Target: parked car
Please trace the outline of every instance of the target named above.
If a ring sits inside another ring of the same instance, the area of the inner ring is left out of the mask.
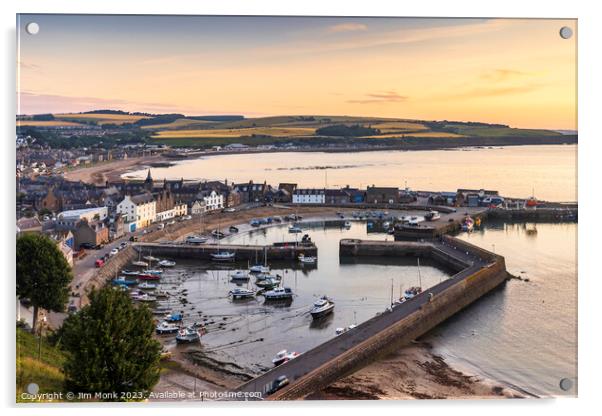
[[[111,250],[109,254],[110,257],[114,256],[118,254],[119,250],[118,248],[115,248]]]
[[[191,220],[192,218],[192,216],[191,215],[187,215],[181,218],[184,220]]]
[[[101,259],[97,259],[95,262],[95,267],[100,268],[104,266],[104,261],[101,257]]]
[[[85,249],[90,250],[95,248],[95,246],[91,243],[86,242],[81,244],[80,245],[80,249]]]
[[[119,249],[121,250],[125,249],[128,245],[128,243],[124,241],[125,242],[123,242],[119,245]]]
[[[235,212],[236,210],[236,209],[232,207],[227,207],[229,208],[225,208],[224,207],[223,212],[228,213]]]
[[[159,230],[163,230],[165,226],[165,225],[161,223],[162,224],[159,224],[157,229]]]
[[[277,377],[269,386],[268,390],[265,393],[269,395],[272,394],[276,392],[284,387],[289,384],[289,381],[286,375],[284,375]]]

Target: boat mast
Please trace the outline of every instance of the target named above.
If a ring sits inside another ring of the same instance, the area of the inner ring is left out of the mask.
[[[419,256],[417,259],[418,270],[419,284],[420,289],[422,289],[421,276],[420,267]]]

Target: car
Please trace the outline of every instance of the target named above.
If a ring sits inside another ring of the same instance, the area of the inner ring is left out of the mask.
[[[124,241],[125,242],[121,242],[119,246],[119,248],[120,250],[125,249],[128,245],[128,243]]]
[[[289,384],[289,381],[286,375],[281,375],[269,384],[269,386],[266,392],[268,395],[272,394],[276,392],[284,387]]]
[[[109,256],[111,257],[116,255],[117,253],[118,255],[119,250],[118,248],[114,248],[110,251]]]
[[[172,221],[167,222],[167,225],[172,225],[176,223],[176,221],[174,220],[170,220]]]
[[[187,215],[181,218],[184,220],[191,220],[192,218],[192,216],[191,215]]]
[[[100,258],[95,261],[95,266],[96,268],[100,268],[104,266],[104,259]]]
[[[85,249],[90,250],[95,248],[95,246],[91,243],[86,242],[81,244],[80,245],[80,249]]]
[[[158,225],[157,229],[159,230],[163,230],[165,226],[165,225],[161,223],[161,224]]]
[[[230,208],[225,208],[224,207],[223,212],[228,213],[235,212],[236,210],[235,208],[229,207]]]
[[[104,248],[104,243],[101,243],[97,244],[95,247],[94,245],[94,249],[99,250],[103,248]]]

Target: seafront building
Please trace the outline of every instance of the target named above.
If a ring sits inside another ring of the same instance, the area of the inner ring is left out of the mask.
[[[122,201],[117,205],[116,210],[117,214],[123,215],[127,225],[127,231],[132,232],[138,229],[144,228],[148,226],[156,220],[156,202],[151,193],[143,193],[135,196],[126,195]]]

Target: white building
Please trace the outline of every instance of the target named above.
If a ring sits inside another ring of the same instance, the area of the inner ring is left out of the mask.
[[[325,189],[297,189],[293,192],[292,199],[292,204],[325,204]]]
[[[193,203],[193,204],[191,208],[191,214],[193,215],[197,215],[202,214],[206,212],[206,208],[205,203],[203,200],[198,200]]]
[[[224,199],[223,195],[219,193],[214,190],[210,191],[206,191],[199,194],[199,199],[196,201],[199,202],[200,201],[204,206],[206,212],[217,210],[224,208]]]
[[[127,229],[131,232],[137,229],[143,228],[148,226],[156,220],[156,203],[151,193],[146,193],[133,196],[126,195],[122,201],[117,205],[116,212],[123,215],[125,222],[128,223]]]
[[[155,220],[159,222],[163,221],[177,217],[187,215],[188,208],[186,203],[176,203],[172,209],[156,213],[156,217]]]
[[[64,211],[58,214],[56,222],[58,229],[71,229],[75,228],[76,223],[83,219],[85,219],[88,223],[96,220],[103,221],[108,217],[108,207],[94,207],[90,208]]]

